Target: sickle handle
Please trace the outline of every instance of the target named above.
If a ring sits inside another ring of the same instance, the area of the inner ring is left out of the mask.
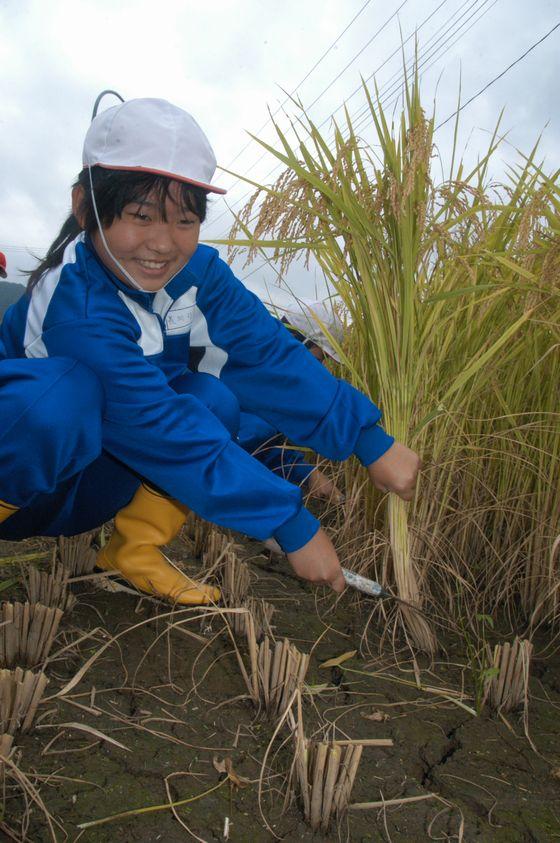
[[[356,573],[345,568],[341,568],[346,584],[370,596],[378,598],[388,597],[391,596],[380,584],[359,574]]]

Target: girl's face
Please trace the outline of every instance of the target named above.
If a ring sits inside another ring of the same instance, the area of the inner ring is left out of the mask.
[[[181,210],[178,183],[172,183],[166,202],[166,221],[161,217],[157,198],[148,196],[143,203],[132,203],[124,207],[121,217],[116,217],[110,227],[103,229],[110,252],[145,291],[154,292],[160,290],[191,258],[197,247],[200,230],[200,220],[193,212]],[[107,268],[128,286],[132,286],[108,253],[97,230],[91,238],[98,255]]]

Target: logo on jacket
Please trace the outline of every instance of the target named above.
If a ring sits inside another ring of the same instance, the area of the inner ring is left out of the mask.
[[[165,329],[167,334],[180,334],[189,332],[193,321],[195,305],[178,308],[171,308],[165,319]]]

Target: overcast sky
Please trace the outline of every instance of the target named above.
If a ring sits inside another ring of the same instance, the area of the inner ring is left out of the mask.
[[[267,177],[275,163],[248,139],[247,131],[272,140],[267,108],[276,110],[293,90],[327,132],[329,116],[345,102],[357,121],[364,103],[362,93],[352,94],[360,85],[360,78],[374,75],[389,107],[395,102],[402,72],[401,31],[407,56],[411,58],[417,29],[424,102],[430,111],[437,87],[437,121],[444,120],[456,107],[460,73],[464,101],[476,93],[560,21],[559,0],[304,0],[207,0],[206,4],[177,0],[0,0],[0,173],[0,248],[7,255],[10,280],[22,281],[17,271],[34,265],[28,251],[45,252],[68,213],[70,187],[81,166],[81,146],[96,95],[104,88],[114,88],[127,98],[147,96],[165,97],[193,114],[208,135],[221,165],[256,179]],[[503,148],[503,163],[494,165],[497,178],[514,156],[513,146],[527,152],[542,131],[541,153],[550,169],[560,167],[560,122],[558,89],[560,28],[462,112],[461,139],[473,157],[483,150],[502,106],[511,147]],[[202,237],[226,236],[230,220],[222,199],[215,198]],[[248,187],[217,171],[214,182],[230,189],[227,201],[239,209]],[[310,295],[315,280],[298,271],[293,277],[301,295]],[[449,148],[452,121],[435,135],[444,156]],[[246,284],[260,291],[271,272],[256,270]],[[359,123],[363,136],[373,138],[370,126]]]

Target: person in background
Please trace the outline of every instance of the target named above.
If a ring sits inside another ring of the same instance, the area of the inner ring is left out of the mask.
[[[0,251],[0,278],[5,279],[7,278],[7,264],[6,257],[4,253]]]
[[[307,455],[293,446],[286,446],[285,437],[264,419],[249,413],[241,412],[238,441],[241,446],[278,475],[307,491],[311,496],[340,502],[343,496],[329,477],[312,463]],[[338,345],[343,341],[344,327],[340,318],[332,307],[325,302],[317,300],[301,299],[298,304],[286,309],[281,321],[295,338],[321,363],[331,358],[340,364],[340,359],[329,338],[321,328],[321,324]]]

